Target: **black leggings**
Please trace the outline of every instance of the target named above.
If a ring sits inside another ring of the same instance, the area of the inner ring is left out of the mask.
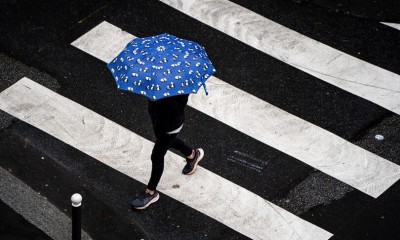
[[[152,164],[152,168],[150,180],[147,187],[150,190],[155,190],[159,182],[163,172],[164,168],[164,157],[166,153],[170,147],[182,153],[185,157],[191,155],[193,149],[187,146],[181,139],[177,138],[177,134],[173,134],[161,133],[162,134],[157,134],[157,138],[152,152],[151,158]]]

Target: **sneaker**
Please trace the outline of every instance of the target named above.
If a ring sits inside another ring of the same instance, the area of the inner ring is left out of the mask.
[[[150,193],[144,192],[144,193],[140,195],[131,202],[131,206],[136,209],[140,209],[141,210],[146,208],[153,203],[154,203],[159,200],[159,194],[156,190],[152,196]]]
[[[196,170],[197,166],[200,161],[204,156],[204,152],[202,148],[199,148],[195,150],[195,155],[193,159],[190,159],[186,158],[187,163],[186,164],[182,171],[183,174],[189,175],[193,174]]]

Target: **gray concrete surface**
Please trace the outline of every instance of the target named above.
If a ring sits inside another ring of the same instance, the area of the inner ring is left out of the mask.
[[[0,170],[0,199],[18,213],[22,215],[26,220],[36,226],[53,239],[60,240],[71,239],[72,235],[72,223],[70,218],[66,216],[63,212],[50,203],[47,199],[36,192],[9,172],[1,167]],[[82,239],[87,240],[91,239],[89,235],[86,232],[82,231]]]

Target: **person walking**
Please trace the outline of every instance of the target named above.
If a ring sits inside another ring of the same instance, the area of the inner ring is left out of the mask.
[[[119,53],[107,65],[114,79],[118,89],[148,97],[148,110],[156,138],[155,144],[151,155],[152,167],[150,179],[145,191],[131,202],[131,206],[136,209],[144,209],[158,200],[160,196],[156,189],[164,170],[164,157],[169,148],[177,149],[185,158],[187,162],[182,172],[189,175],[194,173],[199,162],[204,156],[204,151],[200,148],[192,148],[188,146],[177,136],[183,126],[185,119],[185,110],[188,100],[189,94],[196,94],[202,86],[206,94],[208,93],[205,83],[216,71],[203,46],[194,41],[183,39],[167,33],[154,36],[134,39]]]
[[[164,157],[170,147],[178,151],[184,156],[186,157],[186,164],[182,171],[183,174],[190,175],[195,172],[198,164],[204,156],[204,151],[201,147],[195,149],[188,146],[180,139],[177,136],[182,128],[185,121],[185,108],[187,104],[189,95],[187,94],[164,98],[156,101],[148,99],[148,111],[156,138],[155,144],[152,151],[151,157],[152,165],[151,176],[145,191],[131,202],[131,206],[136,209],[144,209],[159,200],[160,195],[156,189],[164,170]]]

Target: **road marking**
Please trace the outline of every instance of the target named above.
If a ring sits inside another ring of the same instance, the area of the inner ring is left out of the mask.
[[[373,197],[377,197],[397,181],[400,177],[400,166],[390,162],[347,141],[321,128],[301,119],[243,91],[215,77],[211,77],[207,82],[207,87],[211,94],[207,96],[201,92],[190,96],[188,105],[192,107],[244,133],[297,159]],[[118,39],[124,39],[124,45],[136,37],[106,22],[103,22],[72,43],[76,47],[106,62],[112,60],[116,54],[126,46],[114,46],[110,48],[105,45],[113,41],[122,42]]]
[[[330,47],[272,21],[245,8],[226,0],[159,0],[162,2],[188,15],[253,47],[309,74],[358,96],[368,100],[400,115],[400,75],[388,71],[356,58]]]
[[[23,78],[0,94],[0,109],[24,121],[66,143],[113,168],[145,184],[149,179],[151,168],[150,156],[153,143],[100,115],[26,78]],[[288,239],[329,239],[332,234],[296,216],[249,191],[199,166],[195,175],[189,176],[181,174],[181,170],[184,165],[184,159],[169,151],[166,156],[164,175],[157,190],[213,218],[233,229],[253,239],[269,239],[273,240]]]
[[[396,23],[392,23],[382,22],[381,23],[394,28],[398,30],[400,30],[400,24]]]

